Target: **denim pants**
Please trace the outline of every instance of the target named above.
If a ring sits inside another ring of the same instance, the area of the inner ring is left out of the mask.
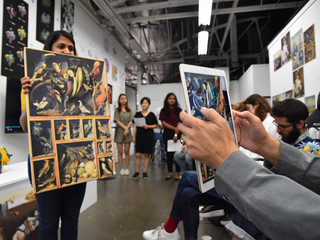
[[[182,176],[180,180],[171,211],[170,217],[177,221],[183,221],[184,231],[186,240],[192,240],[197,239],[197,234],[199,223],[199,211],[198,209],[200,204],[207,205],[214,205],[223,207],[228,203],[216,192],[215,188],[214,188],[205,193],[200,192],[198,184],[197,175],[195,171],[186,171]]]
[[[189,154],[185,151],[184,152],[180,151],[178,151],[174,153],[174,159],[176,163],[180,166],[181,170],[185,172],[186,171],[195,170],[193,160]]]
[[[154,133],[154,140],[153,155],[155,151],[155,147],[158,140],[160,141],[161,152],[161,156],[163,160],[166,156],[164,144],[163,140],[162,133]]]
[[[83,183],[68,187],[37,194],[35,195],[38,207],[40,219],[40,240],[57,240],[58,236],[57,232],[59,227],[59,220],[61,217],[61,240],[76,240],[78,233],[78,218],[80,213],[80,209],[84,198],[86,187],[86,183]]]

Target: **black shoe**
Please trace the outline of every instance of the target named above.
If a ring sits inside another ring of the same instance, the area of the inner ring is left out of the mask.
[[[134,180],[135,180],[139,178],[139,172],[135,172],[135,174],[131,177],[133,181]]]
[[[146,180],[148,179],[148,175],[146,171],[144,174],[143,172],[143,179]]]
[[[225,213],[224,209],[220,206],[208,205],[209,206],[205,206],[202,210],[201,208],[200,214],[200,218],[210,218],[214,217],[223,216],[225,215]]]
[[[235,216],[235,213],[229,213],[231,214],[227,214],[220,219],[220,224],[224,226],[231,221],[232,221]]]

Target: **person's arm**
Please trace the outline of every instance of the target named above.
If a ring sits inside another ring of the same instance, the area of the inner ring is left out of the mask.
[[[27,114],[26,110],[22,110],[21,113],[19,120],[21,126],[23,131],[26,132],[28,132],[27,119]]]
[[[290,178],[320,195],[320,157],[315,154],[307,153],[296,148],[283,142],[280,142],[281,148],[280,155],[278,160],[275,164],[271,170],[272,172],[286,176]]]
[[[135,145],[136,142],[136,136],[137,128],[135,123],[133,127],[133,132],[132,141]]]
[[[271,238],[276,240],[291,239],[320,239],[320,231],[318,224],[320,221],[320,196],[302,186],[290,179],[279,175],[274,174],[270,171],[252,160],[240,151],[236,151],[229,156],[220,166],[217,170],[215,176],[215,186],[218,193],[223,196],[242,214],[251,221],[263,232]]]

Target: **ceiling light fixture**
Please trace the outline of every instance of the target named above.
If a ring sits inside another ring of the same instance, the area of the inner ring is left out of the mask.
[[[199,26],[204,25],[210,25],[211,20],[212,8],[212,0],[199,0],[199,5],[198,22]]]
[[[209,32],[207,31],[200,31],[198,34],[198,55],[207,55],[208,41],[209,36]]]

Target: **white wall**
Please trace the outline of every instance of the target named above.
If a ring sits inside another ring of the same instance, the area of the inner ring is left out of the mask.
[[[231,103],[233,104],[246,99],[246,98],[252,94],[259,94],[262,96],[270,96],[270,85],[269,68],[269,64],[258,64],[254,65],[251,65],[245,73],[241,77],[238,81],[231,81],[230,92]]]
[[[313,23],[314,25],[316,51],[316,58],[309,62],[303,65],[304,71],[304,86],[305,92],[304,96],[306,97],[313,95],[317,96],[320,89],[320,61],[319,57],[320,53],[319,43],[320,39],[320,16],[319,18],[320,0],[310,0],[279,34],[275,38],[268,46],[269,54],[269,70],[270,74],[271,96],[277,95],[293,89],[293,74],[292,61],[290,61],[286,64],[276,71],[273,70],[273,57],[275,53],[281,49],[281,38],[290,30],[290,37],[294,36],[301,28],[303,32],[307,30]],[[304,97],[298,99],[304,102]]]

